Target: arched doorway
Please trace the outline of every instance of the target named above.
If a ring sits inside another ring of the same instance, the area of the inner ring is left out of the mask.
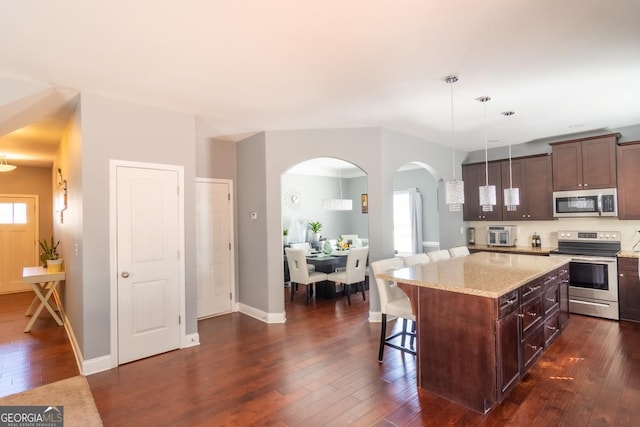
[[[334,246],[341,237],[361,245],[368,245],[369,232],[368,205],[362,206],[367,199],[368,178],[366,173],[356,165],[342,159],[323,157],[303,161],[289,168],[281,177],[281,224],[283,232],[283,246],[307,243],[310,251],[320,252],[325,241]],[[351,202],[352,208],[348,210],[335,209],[338,205],[327,201],[346,200]],[[283,256],[284,282],[288,286],[288,269]],[[320,224],[320,228],[316,234],[309,227],[311,223]],[[325,292],[318,297],[332,297],[336,294]],[[285,229],[288,235],[284,236]]]
[[[439,182],[428,165],[420,162],[409,162],[396,170],[393,183],[394,195],[393,201],[394,207],[394,247],[396,254],[404,256],[438,249],[440,240],[440,226],[438,202],[439,196],[438,192]],[[413,220],[416,213],[419,217],[418,221]],[[418,200],[418,206],[414,206],[413,202]]]

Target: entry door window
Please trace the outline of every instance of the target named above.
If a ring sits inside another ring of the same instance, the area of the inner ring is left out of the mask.
[[[0,203],[0,224],[27,224],[27,203]]]

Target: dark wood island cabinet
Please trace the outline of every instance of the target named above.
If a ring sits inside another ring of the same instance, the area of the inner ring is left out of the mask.
[[[481,413],[485,413],[502,401],[565,326],[568,319],[568,286],[562,286],[564,279],[568,280],[568,260],[563,257],[546,257],[500,253],[479,252],[465,257],[446,260],[379,274],[383,278],[394,281],[409,295],[417,320],[417,376],[418,386]]]

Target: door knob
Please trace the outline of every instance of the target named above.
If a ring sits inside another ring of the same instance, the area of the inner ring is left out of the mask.
[[[125,271],[121,273],[121,277],[123,278],[127,278],[129,277],[129,273]]]

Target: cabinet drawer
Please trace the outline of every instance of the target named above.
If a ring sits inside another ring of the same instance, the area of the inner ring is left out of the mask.
[[[544,311],[545,315],[547,315],[555,310],[559,308],[560,297],[559,290],[559,286],[560,285],[556,284],[546,290],[543,295],[543,303]]]
[[[549,345],[556,337],[559,333],[561,328],[559,312],[557,311],[545,320],[544,327],[544,337],[545,347]]]
[[[530,300],[540,295],[542,291],[542,283],[541,279],[537,279],[524,285],[520,288],[520,297],[522,302],[525,303]]]
[[[542,299],[539,295],[537,298],[533,299],[522,305],[521,310],[519,317],[521,317],[521,332],[523,338],[528,332],[542,323],[543,313]]]
[[[512,312],[519,307],[519,294],[517,289],[502,296],[498,298],[498,311],[499,309],[498,318],[500,319],[504,318],[508,314]]]
[[[524,374],[537,358],[541,355],[544,348],[544,332],[542,327],[537,327],[522,343],[522,359],[523,365],[521,374]]]

